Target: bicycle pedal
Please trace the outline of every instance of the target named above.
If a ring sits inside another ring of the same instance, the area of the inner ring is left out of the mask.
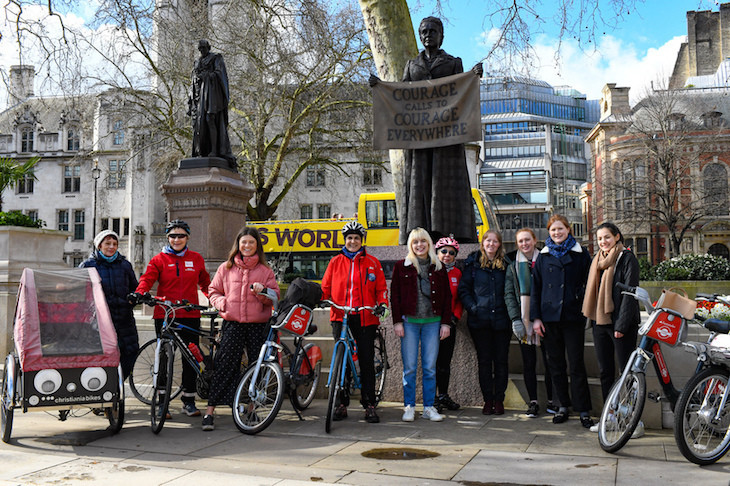
[[[657,393],[651,392],[650,391],[647,395],[647,398],[652,401],[656,403],[658,403],[663,399],[661,395]]]

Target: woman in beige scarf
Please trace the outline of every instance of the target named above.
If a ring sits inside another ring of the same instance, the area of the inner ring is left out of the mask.
[[[582,310],[584,315],[590,319],[593,327],[594,347],[599,365],[602,394],[605,401],[615,380],[617,363],[620,372],[625,366],[636,345],[640,317],[638,303],[634,298],[624,296],[615,285],[618,281],[630,286],[639,286],[639,263],[631,250],[624,247],[622,234],[616,225],[606,222],[597,227],[597,242],[600,249],[595,256],[590,268]],[[634,438],[643,435],[643,423],[634,434]]]

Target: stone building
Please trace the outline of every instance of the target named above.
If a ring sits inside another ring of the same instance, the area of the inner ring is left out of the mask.
[[[714,74],[721,62],[730,56],[730,3],[722,3],[718,12],[709,11],[690,11],[686,12],[687,20],[687,41],[681,45],[669,83],[669,89],[682,88],[692,83],[687,81],[690,77]]]
[[[570,88],[555,88],[542,81],[515,76],[511,77],[493,77],[482,80],[481,95],[483,135],[483,162],[479,172],[478,187],[491,195],[506,244],[514,241],[515,231],[525,225],[537,231],[539,241],[547,237],[546,223],[552,213],[564,214],[573,223],[573,232],[579,237],[585,233],[580,202],[580,187],[588,181],[589,161],[583,138],[598,119],[598,100],[586,100],[585,96]]]

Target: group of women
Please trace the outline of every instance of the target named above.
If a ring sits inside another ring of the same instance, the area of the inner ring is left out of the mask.
[[[443,421],[442,409],[457,410],[460,406],[448,394],[456,325],[466,310],[468,329],[476,351],[479,383],[484,402],[482,414],[503,414],[508,378],[508,349],[513,333],[520,342],[525,382],[529,399],[527,415],[535,418],[539,413],[536,367],[538,347],[543,357],[549,412],[554,412],[553,423],[567,422],[571,406],[585,428],[594,426],[584,358],[584,338],[587,318],[592,326],[604,400],[613,383],[617,367],[623,367],[635,346],[640,319],[638,305],[615,288],[615,281],[638,286],[638,262],[615,225],[606,222],[597,228],[598,251],[593,259],[573,238],[569,222],[558,214],[548,220],[548,237],[539,251],[534,231],[526,227],[516,232],[517,250],[506,256],[501,234],[493,229],[484,234],[478,250],[466,257],[461,271],[455,264],[460,245],[451,235],[434,242],[427,231],[419,227],[409,233],[406,258],[395,264],[389,295],[381,263],[364,249],[366,231],[358,222],[348,222],[342,230],[345,246],[331,261],[322,280],[323,297],[348,306],[391,306],[394,332],[400,339],[403,368],[403,421],[414,421],[419,354],[421,363],[423,409],[420,417],[433,421]],[[221,345],[215,359],[211,391],[202,425],[203,430],[214,430],[214,407],[231,403],[243,352],[257,354],[265,338],[273,303],[261,294],[266,288],[279,295],[274,273],[267,263],[258,230],[246,227],[239,232],[226,261],[218,267],[212,283],[201,255],[189,249],[190,227],[183,221],[173,221],[166,226],[167,246],[151,260],[138,283],[130,264],[118,251],[119,235],[107,229],[95,236],[93,253],[81,266],[98,268],[118,335],[123,375],[129,376],[139,346],[129,293],[144,294],[157,284],[157,296],[198,303],[198,289],[207,296],[223,318]],[[368,310],[347,317],[357,344],[362,378],[361,402],[367,423],[380,422],[375,407],[374,344],[379,318]],[[182,411],[189,416],[201,416],[195,404],[195,372],[185,367],[183,373]],[[200,329],[200,313],[180,311],[177,319],[191,329]],[[346,419],[349,397],[343,396],[334,420]],[[343,312],[331,309],[334,336],[338,336]],[[190,331],[181,337],[197,345],[198,335]],[[164,317],[156,309],[154,318],[158,333]]]

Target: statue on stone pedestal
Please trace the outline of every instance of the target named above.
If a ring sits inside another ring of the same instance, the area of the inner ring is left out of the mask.
[[[406,150],[403,178],[404,207],[398,207],[400,234],[400,243],[405,244],[409,232],[416,227],[425,227],[435,241],[439,238],[452,235],[460,242],[476,242],[475,219],[464,145],[458,144],[440,147]],[[418,32],[424,48],[417,57],[408,61],[404,72],[403,81],[418,81],[440,78],[464,72],[461,59],[448,54],[440,48],[444,37],[443,25],[440,19],[435,17],[426,17],[421,21]],[[479,62],[471,70],[480,78],[484,70]],[[369,82],[372,87],[381,80],[372,74]]]
[[[221,55],[217,53],[212,53],[209,42],[204,39],[199,41],[198,46],[200,57],[195,61],[192,76],[192,90],[188,101],[189,107],[188,114],[192,116],[193,126],[193,157],[218,157],[226,160],[232,170],[237,171],[236,159],[233,155],[228,135],[228,119],[229,85],[225,64]]]

